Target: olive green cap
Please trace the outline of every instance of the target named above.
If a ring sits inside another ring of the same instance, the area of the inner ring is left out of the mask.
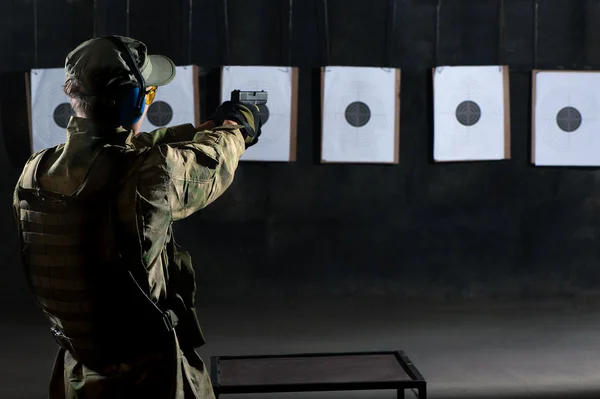
[[[111,40],[101,37],[97,37],[84,42],[76,48],[65,58],[65,73],[66,81],[73,78],[81,82],[84,89],[92,95],[96,95],[125,85],[137,85],[137,80],[127,64],[121,50]],[[127,37],[115,36],[127,45],[146,82],[146,86],[163,86],[169,83],[175,78],[176,72],[175,64],[168,57],[160,55],[148,55],[146,45],[140,41]]]

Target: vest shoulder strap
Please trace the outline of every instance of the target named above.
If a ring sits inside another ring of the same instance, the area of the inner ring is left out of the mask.
[[[39,188],[36,177],[38,168],[42,160],[49,149],[45,149],[33,155],[32,155],[25,165],[18,184],[21,187],[27,189],[37,189]]]

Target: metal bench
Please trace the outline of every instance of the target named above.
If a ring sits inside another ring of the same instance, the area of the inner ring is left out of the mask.
[[[403,351],[383,352],[318,353],[304,354],[243,356],[211,356],[211,379],[216,397],[226,394],[341,391],[364,390],[396,390],[398,399],[405,398],[405,389],[416,390],[420,399],[427,399],[426,381],[414,365]]]

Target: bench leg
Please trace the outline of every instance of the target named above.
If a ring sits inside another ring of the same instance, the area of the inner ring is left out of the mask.
[[[425,387],[418,389],[418,395],[419,399],[427,399],[427,388]]]
[[[397,399],[405,399],[405,390],[403,389],[398,389],[397,392]]]

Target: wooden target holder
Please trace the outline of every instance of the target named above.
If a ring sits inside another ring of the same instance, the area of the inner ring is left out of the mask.
[[[401,70],[396,68],[395,69],[395,90],[394,119],[394,150],[395,148],[394,159],[392,162],[380,162],[382,161],[373,162],[372,164],[399,164],[400,146],[400,124],[401,94]],[[320,75],[321,81],[320,87],[321,119],[323,119],[325,102],[324,98],[325,90],[325,77],[326,67],[322,67]],[[323,160],[321,155],[321,163],[328,164],[338,164],[361,163],[365,162],[335,161],[329,161]],[[323,147],[323,132],[321,132],[321,150]],[[321,126],[323,126],[323,122],[321,122]]]

